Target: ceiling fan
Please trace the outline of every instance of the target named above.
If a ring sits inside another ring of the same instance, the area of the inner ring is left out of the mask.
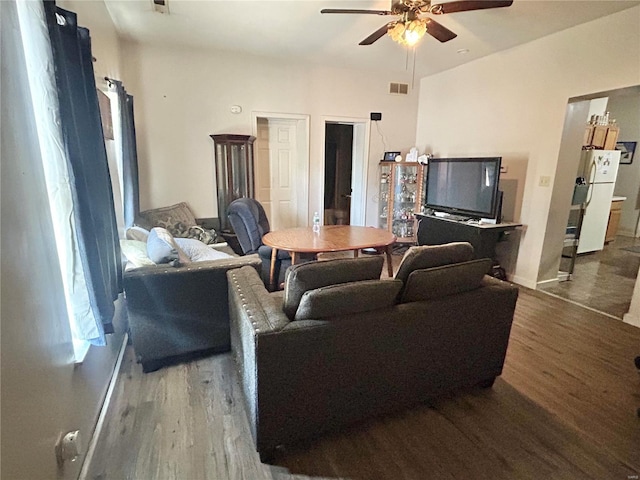
[[[441,42],[446,42],[455,38],[456,34],[431,18],[427,17],[421,18],[421,14],[439,15],[466,11],[506,7],[511,6],[514,0],[459,0],[438,4],[432,4],[430,0],[392,0],[391,10],[343,9],[322,9],[321,14],[369,14],[386,16],[392,15],[401,17],[384,25],[359,43],[359,45],[370,45],[388,33],[393,40],[403,45],[413,46],[427,33]]]

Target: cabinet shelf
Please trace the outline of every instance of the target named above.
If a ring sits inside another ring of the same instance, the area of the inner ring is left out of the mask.
[[[379,170],[380,179],[379,210],[379,228],[386,229],[393,233],[397,238],[398,243],[415,243],[417,228],[415,214],[420,212],[423,185],[424,167],[416,162],[381,162]]]

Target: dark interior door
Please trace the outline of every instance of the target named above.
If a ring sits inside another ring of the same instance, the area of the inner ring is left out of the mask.
[[[325,130],[325,171],[324,196],[325,224],[349,224],[350,220],[352,173],[353,143],[353,125],[347,124],[327,123]]]

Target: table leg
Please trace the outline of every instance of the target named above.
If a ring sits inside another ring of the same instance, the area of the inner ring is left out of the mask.
[[[272,246],[272,250],[270,266],[270,273],[269,282],[272,289],[274,288],[276,284],[275,273],[275,268],[277,256],[277,249],[273,247]]]
[[[354,258],[358,258],[359,256],[359,249],[355,249],[357,250],[354,250]]]
[[[298,253],[296,252],[290,252],[291,260],[291,264],[293,265],[297,264],[298,260]]]
[[[386,255],[388,271],[389,278],[393,278],[393,274],[392,253],[392,246],[388,245],[386,249]]]

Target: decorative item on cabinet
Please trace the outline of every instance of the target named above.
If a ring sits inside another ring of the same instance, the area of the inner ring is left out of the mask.
[[[416,243],[416,224],[415,214],[420,212],[421,205],[423,182],[424,167],[416,162],[396,162],[392,164],[384,161],[380,164],[379,227],[390,231],[396,236],[399,243]]]
[[[228,205],[235,199],[244,197],[253,198],[255,190],[254,181],[253,144],[255,140],[255,136],[234,134],[209,135],[214,140],[215,150],[215,160],[217,195],[218,215],[222,232],[230,232],[231,230],[226,213]]]

